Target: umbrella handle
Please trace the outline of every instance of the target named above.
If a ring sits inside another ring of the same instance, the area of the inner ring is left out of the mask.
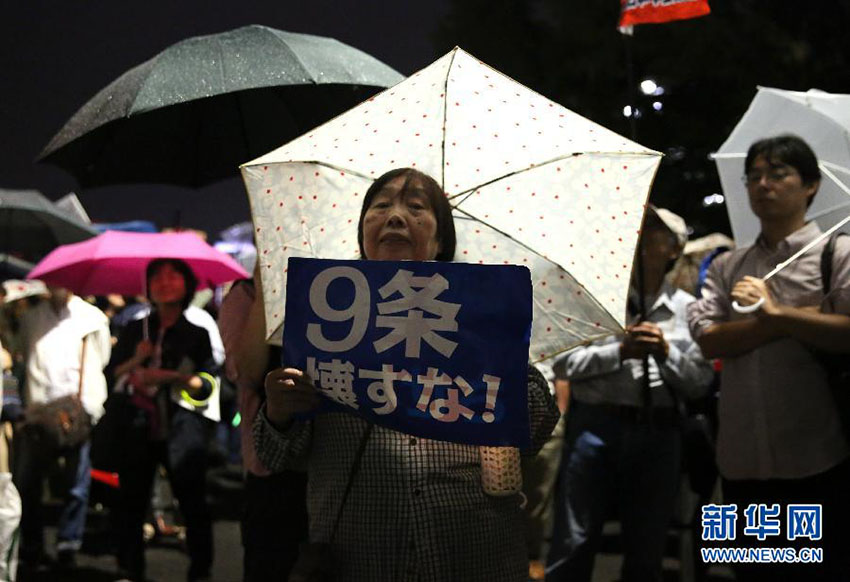
[[[740,305],[737,301],[733,301],[732,306],[735,311],[742,314],[750,314],[755,312],[759,310],[766,300],[762,297],[755,303],[750,305],[744,306]]]

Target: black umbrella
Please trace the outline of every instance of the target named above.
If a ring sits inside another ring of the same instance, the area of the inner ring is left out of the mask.
[[[24,279],[29,272],[34,268],[35,264],[5,253],[0,253],[0,281],[5,281],[11,279]]]
[[[50,200],[35,190],[0,190],[0,253],[7,253],[22,257],[28,260],[38,260],[58,246],[64,244],[79,242],[97,235],[97,231],[56,207]]]
[[[285,32],[258,25],[253,25],[218,34],[191,38],[178,43],[123,74],[83,106],[48,144],[39,158],[68,170],[86,187],[120,183],[154,182],[199,187],[220,179],[237,175],[238,165],[270,151],[403,79],[401,75],[371,56],[331,38]]]

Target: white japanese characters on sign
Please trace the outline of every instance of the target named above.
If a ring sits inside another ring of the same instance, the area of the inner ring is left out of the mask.
[[[473,265],[447,262],[363,261],[292,258],[288,264],[283,364],[304,369],[325,399],[322,411],[349,411],[385,427],[424,437],[462,443],[525,447],[530,440],[527,383],[528,344],[532,314],[530,274],[526,268],[512,265]]]
[[[391,328],[389,333],[373,343],[375,353],[382,353],[403,342],[405,358],[420,358],[422,341],[446,358],[451,358],[458,344],[439,333],[458,332],[457,315],[463,305],[440,300],[438,296],[451,287],[449,281],[439,274],[423,277],[415,276],[411,270],[399,269],[392,278],[377,291],[384,301],[377,304],[376,328]],[[320,323],[310,323],[307,327],[307,339],[314,346],[326,352],[340,353],[352,350],[362,342],[370,321],[370,285],[361,271],[350,267],[336,266],[322,271],[314,278],[309,291],[310,306],[319,318],[332,322],[351,321],[350,331],[343,339],[330,340],[324,334]],[[334,359],[317,363],[311,356],[307,364],[307,371],[324,394],[335,402],[354,409],[360,408],[352,386],[355,377],[378,380],[368,385],[367,394],[372,403],[381,405],[373,409],[375,414],[386,415],[396,410],[398,402],[395,381],[411,383],[412,375],[405,370],[394,370],[393,365],[384,364],[381,370],[356,369],[351,362]],[[470,421],[476,413],[461,402],[461,396],[470,397],[475,389],[463,376],[452,377],[430,366],[425,374],[416,376],[416,384],[422,388],[416,405],[419,410],[442,422],[455,422],[462,417]],[[354,300],[345,309],[337,309],[328,304],[328,288],[338,279],[345,279],[354,286]],[[498,376],[483,374],[482,381],[486,392],[486,409],[481,416],[485,422],[493,422],[497,395],[501,380]],[[448,386],[445,398],[433,398],[435,386]]]

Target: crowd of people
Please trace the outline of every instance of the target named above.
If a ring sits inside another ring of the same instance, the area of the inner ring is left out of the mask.
[[[93,455],[111,459],[121,483],[111,514],[119,579],[145,580],[144,524],[148,520],[156,468],[164,467],[186,529],[187,580],[211,579],[213,558],[212,515],[205,496],[210,444],[220,413],[221,383],[236,386],[244,476],[243,580],[315,580],[320,573],[336,580],[590,581],[607,520],[620,520],[624,560],[620,578],[626,582],[661,581],[667,537],[690,453],[682,429],[695,401],[716,412],[718,485],[702,493],[701,502],[744,507],[801,504],[822,506],[823,536],[805,542],[825,550],[822,564],[743,564],[734,568],[738,580],[850,580],[850,567],[842,524],[850,506],[843,493],[850,476],[850,450],[833,390],[834,354],[850,354],[850,240],[826,237],[766,283],[764,274],[818,237],[821,230],[804,216],[821,180],[816,158],[807,144],[795,136],[780,136],[753,143],[746,158],[744,182],[762,232],[755,245],[716,255],[697,291],[674,288],[669,275],[689,237],[685,220],[668,210],[649,206],[640,238],[624,333],[582,345],[550,361],[527,366],[530,446],[522,450],[523,491],[497,496],[483,490],[480,447],[413,437],[341,411],[317,414],[321,396],[308,372],[281,364],[280,349],[265,343],[264,298],[259,276],[232,284],[220,304],[207,306],[216,316],[190,306],[198,282],[186,262],[165,257],[150,262],[146,272],[148,306],[109,318],[98,308],[64,289],[4,301],[2,328],[6,396],[2,417],[14,431],[6,463],[21,497],[20,572],[46,561],[41,505],[46,471],[60,459],[63,473],[55,559],[60,567],[72,567],[83,540]],[[438,182],[421,172],[404,167],[375,179],[364,198],[357,233],[362,258],[373,260],[454,261],[456,241],[451,207]],[[95,426],[94,438],[58,450],[48,447],[32,418],[36,407],[75,394]],[[755,544],[741,512],[733,545]],[[758,304],[759,310],[740,314],[735,306]]]

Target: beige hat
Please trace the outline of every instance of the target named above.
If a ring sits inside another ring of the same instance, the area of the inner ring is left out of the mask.
[[[38,295],[42,295],[47,293],[47,289],[44,283],[39,280],[6,280],[1,284],[5,293],[4,302],[9,303],[27,297]]]
[[[666,209],[657,207],[651,204],[648,207],[676,237],[679,244],[682,248],[687,243],[688,237],[687,225],[684,219],[678,215]]]

